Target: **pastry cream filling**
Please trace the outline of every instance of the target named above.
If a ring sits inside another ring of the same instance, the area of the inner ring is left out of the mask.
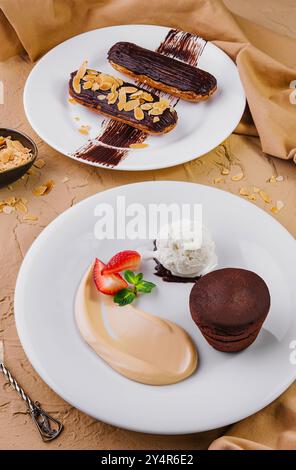
[[[85,275],[78,289],[75,302],[75,315],[78,328],[82,336],[92,349],[114,369],[121,374],[128,378],[145,384],[156,385],[164,385],[179,382],[192,374],[197,366],[197,351],[192,341],[186,332],[174,323],[157,317],[143,311],[131,305],[119,306],[115,304],[112,297],[99,293],[93,281],[91,266]]]

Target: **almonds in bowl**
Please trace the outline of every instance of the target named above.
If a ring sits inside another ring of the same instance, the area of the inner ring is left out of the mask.
[[[29,170],[36,158],[38,153],[36,145],[31,138],[20,132],[10,129],[0,128],[0,186],[4,186],[18,179]]]

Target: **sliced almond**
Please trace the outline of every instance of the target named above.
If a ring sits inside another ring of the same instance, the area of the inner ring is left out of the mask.
[[[36,196],[42,196],[47,194],[53,189],[54,185],[54,181],[52,180],[48,180],[46,183],[35,188],[34,187],[33,194]]]
[[[215,179],[214,177],[214,184],[218,184],[224,182],[224,178],[220,177],[216,177]]]
[[[224,175],[228,175],[230,172],[231,171],[227,168],[223,167],[221,171],[221,174]]]
[[[68,101],[70,104],[77,104],[77,101],[73,98],[69,98]]]
[[[92,88],[91,86],[92,91],[98,91],[100,89],[100,85],[96,82],[94,84],[93,82]]]
[[[154,100],[152,95],[151,94],[147,92],[143,92],[141,95],[141,98],[145,100],[145,101],[152,102]]]
[[[135,144],[130,144],[129,147],[133,149],[140,149],[147,148],[149,145],[145,143],[133,143]]]
[[[150,103],[143,103],[145,104],[141,104],[141,106],[140,106],[142,110],[148,110],[152,109],[152,104]]]
[[[272,183],[276,183],[276,178],[273,174],[267,181],[267,182]]]
[[[149,113],[149,115],[157,116],[163,114],[163,109],[156,108],[152,108],[148,113]]]
[[[32,221],[37,221],[38,219],[38,217],[34,215],[30,214],[26,214],[23,218],[23,220]]]
[[[115,91],[115,92],[110,93],[107,95],[108,103],[109,104],[114,104],[117,100],[118,96],[118,92]]]
[[[103,91],[107,91],[111,89],[112,83],[108,82],[104,82],[100,84],[99,88]]]
[[[239,194],[243,196],[249,196],[251,193],[249,189],[245,188],[243,188],[243,187],[239,189]]]
[[[264,202],[268,204],[271,202],[270,199],[270,198],[267,193],[262,190],[260,190],[259,193]]]
[[[124,91],[124,93],[129,94],[137,92],[139,90],[135,87],[127,86],[123,87],[122,86],[120,90]]]
[[[80,80],[83,78],[86,72],[87,66],[88,60],[84,61],[78,70],[74,78],[73,79],[73,83],[72,81],[74,91],[79,94],[80,94],[81,90]]]
[[[144,114],[143,110],[139,107],[138,107],[134,109],[134,115],[137,120],[143,120],[144,118]]]
[[[105,100],[107,98],[106,95],[103,95],[101,94],[97,96],[97,99],[101,101]]]
[[[239,173],[237,174],[232,176],[231,179],[233,181],[239,181],[243,179],[244,178],[244,174],[243,173]]]
[[[21,201],[18,201],[15,205],[16,210],[20,211],[18,212],[27,213],[28,211],[27,206]]]
[[[124,108],[125,111],[129,111],[134,110],[134,109],[139,107],[140,103],[138,99],[134,99],[136,100],[131,100],[125,103]]]
[[[79,129],[78,128],[79,133],[81,133],[83,135],[88,135],[89,133],[90,126],[85,125],[81,125]]]
[[[121,111],[124,109],[125,105],[125,101],[119,101],[117,105],[118,110]]]
[[[144,90],[139,90],[134,93],[130,95],[130,98],[133,99],[140,97],[144,92],[142,91]]]
[[[38,168],[38,169],[42,169],[46,164],[46,162],[42,159],[40,158],[34,162],[34,166]]]
[[[276,202],[276,206],[278,210],[278,211],[282,209],[283,209],[284,205],[283,201],[279,200]]]
[[[160,121],[160,118],[157,116],[156,115],[153,119],[153,123],[156,123]]]

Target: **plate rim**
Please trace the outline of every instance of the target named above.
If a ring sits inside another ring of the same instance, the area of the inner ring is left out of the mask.
[[[163,184],[170,185],[170,184],[202,186],[213,192],[221,191],[231,197],[238,198],[243,205],[251,205],[262,213],[275,224],[280,226],[293,243],[296,243],[295,239],[289,231],[273,217],[261,208],[238,196],[222,189],[198,183],[169,180],[159,180],[155,181],[139,182],[112,187],[96,193],[80,201],[57,216],[38,236],[31,245],[24,258],[17,276],[14,301],[15,323],[20,342],[29,361],[34,369],[41,378],[55,393],[72,406],[98,421],[101,421],[123,429],[151,434],[172,435],[188,434],[207,431],[230,425],[256,413],[268,405],[280,396],[293,382],[296,378],[296,372],[292,367],[291,372],[286,381],[282,382],[273,392],[267,395],[265,400],[259,405],[248,410],[248,412],[243,412],[233,420],[229,421],[229,419],[220,420],[214,428],[207,425],[201,426],[183,425],[176,429],[169,431],[162,429],[153,429],[143,426],[140,428],[136,425],[123,423],[121,418],[110,419],[106,420],[94,415],[84,406],[78,405],[68,398],[52,378],[48,376],[44,367],[39,364],[39,360],[34,354],[30,347],[26,332],[22,328],[22,322],[21,318],[23,309],[21,299],[21,288],[22,277],[26,275],[26,267],[27,260],[34,256],[34,250],[38,249],[39,240],[44,236],[44,233],[55,229],[55,225],[63,218],[65,213],[75,212],[78,206],[83,206],[91,199],[95,200],[101,193],[119,192],[121,187],[128,186]]]
[[[39,131],[39,126],[32,123],[32,119],[28,110],[30,105],[28,103],[28,93],[29,83],[35,70],[42,64],[51,53],[62,45],[68,43],[75,38],[87,35],[92,32],[104,30],[108,29],[136,27],[158,28],[168,32],[172,28],[168,26],[148,24],[136,24],[123,24],[101,27],[103,28],[96,28],[76,35],[69,38],[53,47],[42,56],[34,66],[27,77],[23,92],[23,105],[26,117],[31,127],[42,140],[53,149],[62,155],[73,160],[86,165],[97,168],[109,169],[109,170],[134,172],[135,171],[148,171],[159,170],[167,168],[172,168],[200,158],[210,152],[218,146],[231,135],[238,125],[245,111],[247,101],[245,92],[236,63],[232,60],[230,56],[219,47],[212,41],[206,40],[206,45],[209,44],[225,56],[225,59],[229,61],[235,69],[241,85],[241,90],[242,108],[237,121],[234,126],[231,126],[230,131],[223,139],[209,148],[206,152],[194,157],[191,156],[179,162],[175,162],[163,165],[159,164],[153,164],[152,166],[144,167],[133,165],[133,167],[126,168],[119,165],[112,167],[106,166],[102,164],[83,160],[76,157],[72,154],[62,152],[49,137],[44,138],[43,133]],[[157,149],[153,152],[157,155]],[[192,34],[199,35],[196,33],[190,33]]]

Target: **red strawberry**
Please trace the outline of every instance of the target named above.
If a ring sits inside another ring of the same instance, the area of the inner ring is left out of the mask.
[[[108,274],[117,273],[129,269],[133,270],[137,270],[140,266],[141,258],[140,254],[137,251],[127,250],[118,253],[114,255],[103,269],[102,274]]]
[[[128,283],[118,274],[109,274],[103,275],[102,271],[105,266],[103,262],[96,258],[93,270],[93,278],[97,288],[100,292],[109,295],[113,295],[122,289],[128,286]]]

